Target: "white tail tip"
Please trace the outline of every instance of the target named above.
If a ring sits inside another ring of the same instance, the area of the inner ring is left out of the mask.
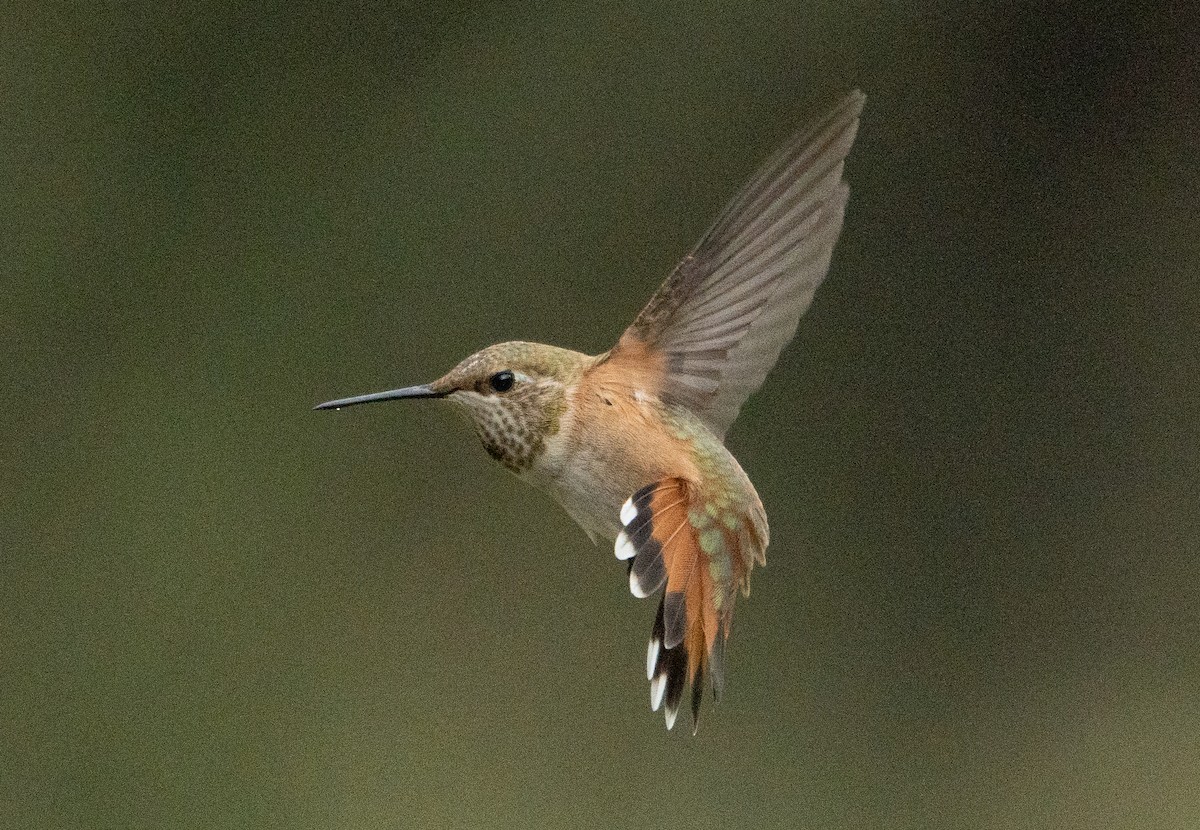
[[[637,509],[632,500],[628,499],[622,506],[620,512],[620,518],[622,525],[627,526],[637,517]]]
[[[641,585],[638,579],[635,571],[631,571],[629,576],[630,590],[633,595],[638,598],[644,598],[650,595]]]
[[[657,711],[662,703],[666,687],[666,674],[664,671],[652,680],[650,690],[652,711]]]
[[[623,530],[618,533],[615,544],[615,552],[616,558],[623,561],[631,559],[637,554],[631,541]]]
[[[656,637],[649,641],[647,652],[647,658],[646,667],[648,680],[654,680],[654,672],[661,646],[661,641]]]

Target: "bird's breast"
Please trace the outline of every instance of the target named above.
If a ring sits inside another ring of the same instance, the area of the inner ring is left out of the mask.
[[[613,539],[620,530],[620,507],[638,488],[671,475],[695,480],[698,475],[690,443],[672,432],[662,417],[661,404],[632,390],[595,388],[582,385],[568,395],[568,404],[558,432],[546,439],[544,450],[525,476],[530,483],[548,492],[591,537]]]

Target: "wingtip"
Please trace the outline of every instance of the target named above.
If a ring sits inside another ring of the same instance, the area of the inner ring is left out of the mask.
[[[843,148],[837,155],[843,156],[847,155],[857,133],[857,124],[865,107],[866,95],[859,89],[855,88],[841,99],[820,119],[810,129],[809,137],[817,135],[824,131],[831,136],[849,131],[849,138],[837,143]]]
[[[867,97],[860,88],[854,88],[847,94],[835,108],[835,112],[842,112],[851,115],[851,117],[856,118],[860,115],[866,103]]]

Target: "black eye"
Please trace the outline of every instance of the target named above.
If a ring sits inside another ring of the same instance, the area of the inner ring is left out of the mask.
[[[492,375],[489,381],[490,385],[493,390],[499,393],[508,392],[512,387],[515,380],[513,372],[505,370]]]

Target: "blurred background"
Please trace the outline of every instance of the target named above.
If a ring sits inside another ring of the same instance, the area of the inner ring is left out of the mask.
[[[1200,171],[1195,57],[1177,4],[660,3],[14,4],[0,10],[0,366],[5,400],[0,452],[0,827],[13,828],[755,827],[760,828],[1194,828],[1200,825],[1200,421]],[[310,413],[318,400],[430,380],[485,343],[524,338],[596,352],[606,349],[725,202],[776,144],[855,86],[869,101],[847,172],[853,195],[831,273],[793,343],[728,438],[772,517],[772,549],[733,630],[726,695],[693,738],[651,714],[642,666],[654,605],[629,597],[623,567],[546,500],[489,461],[463,422],[437,403]]]

